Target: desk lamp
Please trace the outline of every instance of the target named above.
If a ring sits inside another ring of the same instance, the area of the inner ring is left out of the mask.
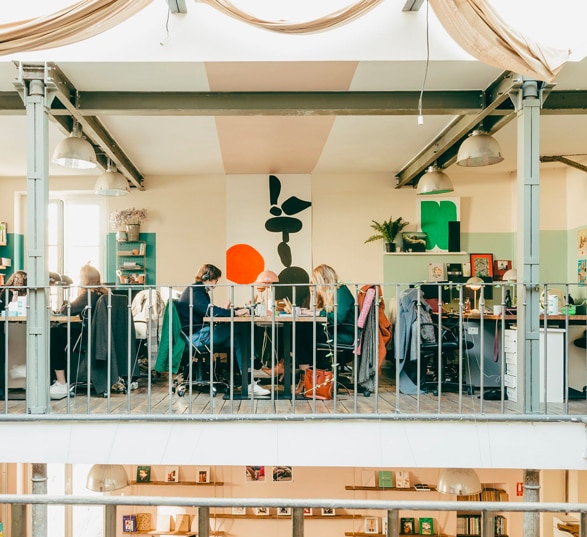
[[[124,466],[117,464],[95,464],[91,468],[87,478],[86,487],[90,490],[98,492],[108,492],[121,489],[127,487],[129,484],[128,476]],[[116,537],[116,505],[112,504],[106,504],[104,512],[104,537]]]
[[[474,308],[471,312],[479,313],[478,306],[478,299],[477,292],[482,286],[484,282],[480,277],[475,276],[468,279],[465,285],[472,290],[474,295]]]

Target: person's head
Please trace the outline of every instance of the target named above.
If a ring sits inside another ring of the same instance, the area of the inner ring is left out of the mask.
[[[259,292],[263,292],[266,288],[271,286],[274,283],[278,283],[279,279],[278,275],[274,272],[269,270],[264,270],[258,275],[254,284]]]
[[[195,283],[202,283],[207,286],[214,286],[218,281],[222,275],[221,270],[217,267],[211,264],[205,264],[200,267],[195,277]]]
[[[335,271],[331,266],[323,264],[314,268],[311,278],[311,283],[316,286],[316,307],[325,309],[327,311],[333,311],[335,302],[334,298],[338,281],[338,277]]]
[[[27,273],[22,270],[18,270],[13,273],[6,281],[6,286],[13,287],[23,287],[23,288],[27,286]],[[14,290],[17,295],[22,296],[26,296],[26,289],[22,289],[18,290]]]
[[[102,287],[101,275],[98,269],[94,267],[89,263],[81,267],[79,277],[79,285],[87,287],[95,287],[90,291],[95,292],[102,294],[108,291]],[[87,289],[80,288],[80,294],[87,292]]]

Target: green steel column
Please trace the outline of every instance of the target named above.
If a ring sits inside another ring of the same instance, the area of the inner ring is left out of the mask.
[[[26,267],[29,288],[27,308],[27,354],[26,405],[28,414],[45,414],[49,412],[49,332],[48,297],[46,290],[49,281],[47,259],[47,225],[49,181],[48,164],[48,108],[52,99],[50,88],[51,84],[45,64],[19,64],[19,78],[15,84],[25,104],[27,119],[27,196]]]
[[[539,148],[539,135],[541,100],[541,92],[538,81],[525,79],[521,89],[514,92],[514,102],[517,113],[517,141],[518,145],[517,178],[518,211],[517,230],[517,260],[524,265],[518,272],[518,281],[525,285],[518,286],[517,306],[518,346],[518,390],[520,396],[518,400],[526,413],[538,413],[540,409],[540,398],[539,299],[540,295],[539,280],[539,239],[540,233],[539,208],[539,173],[540,169]]]

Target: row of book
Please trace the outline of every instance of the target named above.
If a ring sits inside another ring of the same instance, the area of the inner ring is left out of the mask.
[[[481,535],[482,532],[481,527],[481,515],[477,514],[457,514],[457,526],[456,530],[457,536],[464,536]],[[495,534],[496,537],[501,537],[506,535],[506,520],[504,516],[500,515],[496,515],[494,524]]]
[[[502,501],[507,502],[508,500],[508,495],[506,491],[502,489],[488,487],[484,487],[480,493],[471,495],[462,495],[457,497],[457,501],[485,501],[498,502]]]

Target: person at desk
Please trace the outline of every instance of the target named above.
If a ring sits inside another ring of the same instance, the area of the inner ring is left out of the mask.
[[[221,269],[211,264],[203,264],[196,274],[194,283],[185,289],[182,293],[177,304],[177,312],[183,329],[190,326],[190,313],[191,315],[192,340],[193,346],[209,348],[213,344],[214,348],[225,350],[230,348],[231,327],[229,323],[219,323],[214,325],[213,334],[213,342],[211,342],[209,324],[203,319],[208,316],[219,317],[231,317],[230,302],[223,307],[212,304],[210,298],[210,292],[217,284],[222,275]],[[242,371],[242,353],[240,341],[239,327],[235,325],[234,352],[241,375],[246,373]],[[248,388],[257,396],[269,395],[270,391],[253,382]],[[235,315],[244,315],[249,312],[243,309],[235,311]]]
[[[71,350],[82,333],[83,323],[70,323],[70,337],[68,341],[67,324],[59,324],[51,328],[51,347],[50,351],[51,363],[55,376],[55,381],[50,387],[50,396],[53,401],[65,398],[69,390],[65,373],[67,362],[67,350],[72,342]],[[71,316],[80,315],[88,305],[95,307],[99,298],[108,292],[102,284],[100,271],[88,263],[80,268],[78,296],[69,304],[65,304],[55,313],[65,315],[69,312]]]
[[[314,269],[311,278],[311,293],[316,293],[316,315],[326,316],[326,324],[323,330],[319,325],[316,330],[316,343],[326,344],[329,340],[333,340],[336,325],[337,344],[350,344],[354,343],[355,323],[355,299],[347,286],[339,282],[338,275],[330,265],[322,264]],[[313,327],[308,324],[300,325],[296,332],[297,339],[296,343],[297,347],[296,357],[299,368],[302,371],[311,367],[313,355]],[[321,369],[331,369],[331,363],[326,353],[318,352],[316,356],[316,368]],[[313,310],[303,309],[301,313],[312,314]],[[334,307],[337,303],[336,313]]]
[[[5,284],[5,289],[0,292],[0,311],[3,311],[8,308],[9,304],[17,300],[19,296],[27,296],[27,273],[21,269],[13,273],[7,280]],[[23,289],[13,289],[18,287]]]

